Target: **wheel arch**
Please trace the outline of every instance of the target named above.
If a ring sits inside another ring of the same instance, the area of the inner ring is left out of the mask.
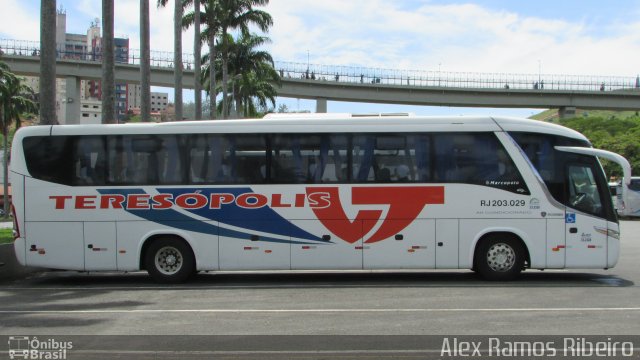
[[[172,238],[185,243],[191,251],[196,263],[196,270],[198,267],[198,260],[194,246],[192,242],[188,237],[183,234],[176,232],[159,231],[148,234],[141,243],[138,254],[139,270],[146,270],[145,257],[146,252],[150,245],[155,241],[159,239]]]
[[[470,254],[469,262],[475,267],[476,256],[479,246],[485,241],[495,238],[507,238],[520,243],[525,251],[525,262],[529,267],[531,264],[530,246],[527,235],[516,229],[494,228],[492,229],[487,229],[477,235],[472,246],[473,250]]]

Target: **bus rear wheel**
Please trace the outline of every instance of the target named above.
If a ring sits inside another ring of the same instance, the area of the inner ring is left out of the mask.
[[[516,279],[524,267],[525,261],[525,251],[520,241],[507,237],[498,236],[485,239],[478,246],[476,251],[474,268],[481,276],[487,280],[498,281],[506,281]]]
[[[145,267],[150,275],[156,282],[163,283],[179,283],[184,282],[190,278],[195,272],[195,259],[192,251],[186,242],[175,238],[168,237],[158,239],[152,242],[147,249],[145,255]]]

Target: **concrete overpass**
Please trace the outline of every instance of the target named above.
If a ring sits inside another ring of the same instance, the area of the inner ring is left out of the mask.
[[[340,78],[336,73],[335,78],[327,72],[309,78],[309,70],[289,69],[280,69],[282,80],[282,86],[278,91],[278,96],[285,97],[317,100],[317,112],[326,112],[328,100],[338,101],[391,104],[443,106],[526,108],[559,108],[562,116],[575,112],[575,108],[621,110],[640,110],[640,89],[626,82],[613,86],[610,81],[605,92],[604,81],[601,89],[593,90],[595,84],[583,85],[578,89],[563,89],[559,82],[554,90],[554,82],[548,81],[545,88],[529,87],[529,80],[523,80],[518,83],[512,83],[512,87],[502,86],[503,82],[494,82],[492,86],[454,86],[464,82],[453,82],[446,78],[431,79],[431,84],[423,79],[412,79],[414,84],[410,84],[410,78],[391,81],[374,77],[364,80],[364,75]],[[67,97],[71,100],[67,106],[67,118],[79,118],[80,110],[79,92],[81,79],[101,79],[101,62],[67,59],[57,59],[56,75],[67,80]],[[39,56],[4,55],[3,60],[18,75],[39,76]],[[139,83],[140,79],[138,64],[116,63],[115,77],[117,82]],[[151,86],[173,87],[173,67],[151,66]],[[193,88],[194,78],[194,70],[184,69],[183,88]]]

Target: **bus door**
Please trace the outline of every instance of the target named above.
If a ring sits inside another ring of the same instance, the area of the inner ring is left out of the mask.
[[[607,220],[603,218],[603,198],[599,190],[594,159],[590,157],[591,161],[583,162],[570,162],[566,164],[567,186],[567,206],[565,215],[566,243],[566,267],[570,268],[579,267],[607,267]]]
[[[566,163],[567,195],[567,208],[565,216],[566,232],[566,267],[608,267],[608,251],[617,252],[617,248],[608,249],[606,241],[615,239],[607,236],[610,232],[617,233],[619,229],[616,223],[609,223],[606,219],[614,219],[606,214],[614,209],[608,209],[609,194],[603,172],[595,157],[600,157],[614,162],[621,166],[623,173],[623,184],[629,184],[631,176],[631,167],[628,161],[621,155],[604,150],[591,148],[554,146],[556,150],[578,155],[573,157]]]

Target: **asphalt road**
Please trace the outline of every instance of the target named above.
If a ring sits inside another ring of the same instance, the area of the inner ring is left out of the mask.
[[[341,272],[231,273],[201,274],[191,283],[178,286],[155,285],[145,274],[82,274],[67,272],[49,272],[0,284],[0,335],[52,336],[62,338],[69,336],[93,350],[82,353],[82,358],[113,358],[115,351],[122,358],[174,358],[176,348],[193,352],[182,353],[181,358],[279,358],[399,358],[437,358],[441,353],[412,345],[443,341],[442,336],[461,335],[518,335],[524,338],[540,335],[553,336],[603,335],[607,336],[640,335],[640,221],[622,221],[621,258],[616,268],[608,270],[552,271],[526,271],[518,281],[500,283],[482,281],[469,271],[402,272]]]

